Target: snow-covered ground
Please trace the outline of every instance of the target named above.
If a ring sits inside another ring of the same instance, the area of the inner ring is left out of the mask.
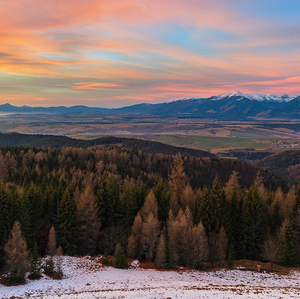
[[[61,280],[54,280],[44,276],[38,281],[27,280],[27,284],[18,286],[10,287],[0,285],[0,298],[38,298],[51,299],[58,298],[62,299],[103,298],[221,298],[300,298],[300,272],[292,272],[289,276],[273,274],[261,273],[238,270],[221,270],[213,272],[189,271],[185,272],[179,271],[167,271],[145,270],[137,268],[125,270],[121,270],[110,267],[102,267],[99,262],[88,257],[83,258],[69,257],[65,256],[63,260],[62,268],[64,273],[64,278]]]

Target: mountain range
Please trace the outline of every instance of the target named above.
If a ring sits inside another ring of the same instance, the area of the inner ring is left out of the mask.
[[[55,107],[33,107],[25,106],[19,107],[8,104],[0,105],[0,112],[21,113],[40,113],[63,114],[88,113],[104,113],[108,114],[113,113],[151,115],[173,117],[171,116],[190,118],[199,118],[213,120],[245,120],[268,119],[277,119],[288,120],[300,118],[300,96],[291,97],[286,94],[279,96],[269,94],[265,95],[252,93],[253,94],[245,94],[239,92],[232,92],[206,98],[189,98],[166,103],[154,104],[145,103],[119,108],[104,108],[81,106],[77,106],[67,107],[63,106]]]

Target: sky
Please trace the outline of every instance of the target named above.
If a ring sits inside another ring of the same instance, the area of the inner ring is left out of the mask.
[[[283,94],[296,95],[300,93],[300,0],[294,0],[151,0],[0,0],[0,104],[9,103],[13,105],[48,106],[63,106],[82,105],[100,107],[121,107],[143,102],[154,103],[165,102],[192,97],[206,97],[238,90],[245,93]]]

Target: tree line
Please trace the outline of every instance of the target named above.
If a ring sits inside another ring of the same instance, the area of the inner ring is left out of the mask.
[[[200,269],[207,260],[213,265],[217,262],[222,264],[226,259],[230,262],[235,259],[267,260],[272,262],[279,262],[288,266],[297,266],[299,262],[300,190],[286,185],[271,174],[244,163],[210,158],[205,159],[157,154],[146,154],[140,151],[115,148],[102,148],[80,149],[76,148],[50,149],[32,149],[20,147],[2,148],[0,155],[0,259],[2,268],[11,265],[11,256],[13,236],[22,236],[22,248],[27,248],[32,255],[43,256],[49,253],[49,247],[53,248],[50,257],[60,247],[63,254],[78,255],[114,254],[117,246],[125,251],[128,258],[154,262],[158,268],[173,268],[176,264]],[[29,253],[24,249],[25,254],[29,260]]]

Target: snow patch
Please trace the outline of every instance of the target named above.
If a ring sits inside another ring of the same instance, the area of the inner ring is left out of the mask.
[[[279,96],[272,94],[266,94],[268,95],[253,93],[249,94],[245,94],[239,91],[233,91],[233,92],[221,94],[221,95],[215,97],[215,100],[220,100],[224,98],[237,97],[243,97],[252,100],[254,100],[262,102],[266,101],[269,102],[279,102],[281,103],[288,102],[294,99],[296,97],[290,97],[289,95],[285,94],[281,96]]]
[[[0,284],[0,297],[4,299],[14,298],[73,299],[111,298],[224,298],[300,298],[300,274],[297,270],[286,276],[269,273],[235,270],[221,270],[208,272],[198,271],[167,271],[145,270],[138,268],[123,270],[102,266],[96,258],[83,258],[64,256],[62,260],[62,268],[64,275],[63,280],[53,280],[45,276],[36,281],[27,280],[26,285],[7,287]]]

